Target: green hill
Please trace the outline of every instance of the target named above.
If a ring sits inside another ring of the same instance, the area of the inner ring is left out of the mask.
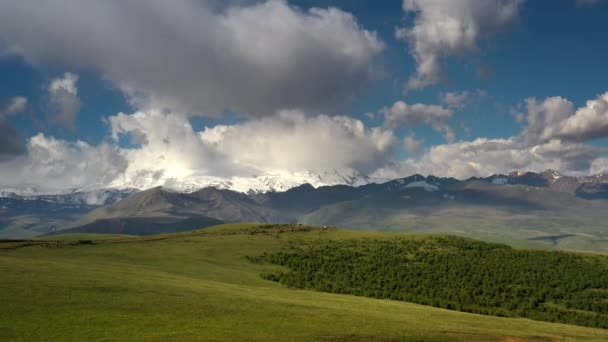
[[[260,275],[284,270],[280,266],[251,263],[246,257],[288,250],[292,245],[313,244],[323,241],[359,238],[388,239],[398,236],[410,240],[427,241],[427,236],[359,232],[291,226],[284,228],[243,224],[225,226],[190,232],[141,237],[115,237],[107,240],[100,236],[79,239],[15,241],[0,243],[0,304],[0,341],[23,340],[216,340],[298,341],[303,340],[341,341],[568,341],[608,341],[608,330],[535,321],[527,319],[493,317],[447,310],[403,302],[286,288],[283,284],[263,279]]]
[[[68,241],[91,240],[99,240],[122,239],[136,237],[129,235],[113,234],[91,233],[68,233],[66,234],[61,234],[42,237],[35,240],[50,241]]]

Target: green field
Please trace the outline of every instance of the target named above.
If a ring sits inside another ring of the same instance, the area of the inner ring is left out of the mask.
[[[122,237],[106,240],[100,236],[79,235],[77,239],[69,237],[61,241],[42,240],[23,242],[0,243],[0,340],[54,341],[59,340],[147,340],[151,341],[220,340],[296,341],[303,340],[342,341],[516,341],[520,340],[543,341],[608,341],[608,330],[596,329],[528,320],[477,315],[401,302],[286,288],[279,283],[263,279],[259,274],[280,270],[279,266],[252,264],[246,257],[285,249],[294,242],[367,237],[386,240],[396,234],[357,232],[328,229],[309,230],[297,226],[290,231],[254,228],[250,225],[230,225],[193,232],[138,238]],[[411,239],[426,239],[425,235],[410,235]]]

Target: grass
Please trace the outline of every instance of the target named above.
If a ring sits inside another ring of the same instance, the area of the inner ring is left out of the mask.
[[[41,238],[37,238],[36,240],[51,241],[69,241],[86,240],[90,240],[94,241],[99,240],[122,239],[136,237],[131,235],[111,234],[104,234],[82,233],[73,233],[71,234],[62,234],[50,236],[46,236]]]
[[[0,341],[25,340],[106,340],[187,341],[191,340],[238,341],[246,340],[275,341],[323,340],[328,341],[505,341],[510,337],[541,341],[608,341],[608,331],[521,319],[510,319],[470,314],[401,302],[291,289],[261,278],[259,273],[276,270],[276,266],[251,264],[244,257],[286,248],[293,239],[314,244],[317,239],[386,238],[389,234],[320,229],[280,233],[276,230],[249,229],[249,224],[223,226],[193,232],[152,237],[99,240],[92,244],[81,244],[70,241],[47,241],[0,250]],[[420,235],[411,235],[412,239],[426,239]]]
[[[518,247],[593,252],[606,252],[608,248],[608,237],[605,220],[592,215],[588,216],[575,215],[567,211],[559,212],[512,212],[497,208],[473,206],[438,207],[428,211],[418,210],[389,209],[391,204],[387,203],[381,205],[367,202],[363,204],[356,201],[338,203],[301,217],[300,222],[313,225],[326,224],[359,229],[399,232],[440,233],[462,236],[489,242],[504,243]],[[571,236],[555,242],[538,240],[539,237],[569,235]]]

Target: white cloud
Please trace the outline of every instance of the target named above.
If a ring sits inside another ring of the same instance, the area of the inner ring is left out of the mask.
[[[433,174],[439,176],[450,176],[458,178],[468,178],[472,176],[487,176],[497,173],[505,173],[515,170],[538,171],[553,169],[572,174],[588,174],[608,172],[608,163],[602,155],[606,149],[583,143],[589,140],[608,136],[608,92],[592,100],[587,101],[585,105],[577,109],[573,103],[561,97],[550,97],[540,101],[531,97],[525,101],[525,113],[515,113],[525,125],[520,135],[502,139],[478,138],[472,141],[462,141],[454,143],[432,146],[428,152],[416,159],[411,158],[403,161],[399,161],[390,166],[381,168],[372,176],[390,178],[413,173]],[[435,109],[436,114],[415,116],[413,122],[424,122],[424,118],[447,117],[447,114],[439,115],[440,109]],[[396,113],[409,113],[406,105],[400,104]],[[407,114],[396,115],[396,118],[407,123]]]
[[[423,146],[423,140],[418,140],[414,134],[411,134],[406,136],[403,140],[403,146],[404,150],[408,153],[409,156],[417,156],[422,152]]]
[[[375,77],[373,64],[376,56],[384,49],[384,44],[375,34],[361,27],[354,16],[336,8],[300,10],[281,0],[271,0],[245,5],[235,2],[219,5],[215,2],[192,0],[171,1],[151,0],[91,0],[47,0],[43,1],[0,2],[3,19],[0,23],[0,39],[12,53],[20,55],[35,63],[51,63],[96,70],[118,85],[131,96],[138,108],[149,109],[164,107],[185,113],[193,111],[208,114],[217,114],[229,110],[263,116],[285,108],[315,108],[329,106],[351,96],[362,86]]]
[[[243,123],[208,127],[197,133],[184,116],[156,111],[142,111],[129,115],[121,113],[108,119],[113,139],[118,142],[122,139],[133,139],[133,133],[138,134],[140,146],[123,150],[123,154],[128,161],[128,168],[114,181],[114,185],[126,184],[142,188],[158,185],[175,185],[193,179],[206,178],[216,180],[234,181],[235,177],[306,174],[309,170],[316,173],[331,172],[335,170],[368,174],[391,159],[395,138],[392,132],[384,129],[367,127],[359,120],[343,116],[307,115],[299,111],[283,111],[274,116],[248,120]]]
[[[437,105],[429,105],[420,103],[408,104],[403,101],[397,101],[390,107],[383,108],[381,111],[384,115],[385,119],[385,126],[392,129],[397,128],[402,125],[413,128],[426,124],[430,125],[438,132],[442,133],[444,137],[448,142],[452,142],[455,137],[454,130],[445,122],[453,116],[454,112],[450,109]]]
[[[443,92],[439,94],[439,99],[441,103],[451,109],[456,110],[461,110],[471,103],[479,101],[486,96],[486,92],[480,89],[473,91],[447,92]]]
[[[80,76],[67,72],[61,78],[57,78],[51,81],[48,88],[51,109],[55,114],[53,120],[65,127],[74,130],[75,128],[75,122],[81,107],[81,102],[78,96],[78,90],[76,84]]]
[[[402,27],[397,29],[396,34],[397,38],[407,41],[417,65],[417,74],[408,80],[408,89],[418,89],[441,82],[447,78],[441,66],[443,58],[453,56],[463,56],[477,51],[479,40],[503,30],[517,18],[522,0],[486,0],[482,1],[474,0],[403,0],[403,10],[414,15],[413,27]]]
[[[27,108],[28,102],[27,98],[22,96],[14,96],[16,97],[12,97],[9,103],[6,107],[3,112],[6,115],[12,115],[24,112]]]
[[[298,111],[285,111],[276,116],[230,126],[219,126],[208,128],[201,133],[201,139],[216,147],[218,151],[231,158],[235,163],[265,169],[266,171],[283,170],[294,172],[306,170],[321,171],[350,168],[365,174],[370,172],[390,159],[395,138],[391,131],[375,128],[367,128],[361,121],[349,117],[320,115],[309,117]]]
[[[532,98],[526,99],[526,113],[516,113],[520,121],[526,120],[527,124],[522,134],[531,143],[545,142],[554,139],[560,139],[565,141],[582,142],[604,137],[608,137],[608,91],[595,99],[587,101],[585,106],[576,109],[573,103],[561,97],[549,97],[542,101]]]
[[[542,101],[532,98],[526,99],[526,109],[527,113],[517,113],[518,121],[527,121],[527,124],[522,133],[522,134],[530,143],[536,143],[549,140],[553,138],[560,123],[574,113],[574,104],[566,99],[557,96],[555,97],[550,97]]]
[[[598,157],[598,149],[588,145],[574,143],[564,143],[558,140],[554,140],[536,146],[528,147],[522,142],[515,138],[503,139],[495,139],[479,138],[474,140],[434,146],[420,158],[400,161],[390,166],[381,168],[371,176],[382,178],[394,178],[415,173],[427,174],[464,179],[474,176],[487,176],[499,173],[505,173],[516,170],[535,171],[539,172],[548,169],[553,169],[572,174],[588,174],[590,170],[599,171],[599,166],[592,167]]]
[[[11,158],[0,161],[0,187],[16,187],[33,186],[43,191],[53,191],[85,187],[124,186],[144,188],[160,185],[185,188],[190,184],[230,183],[236,189],[247,191],[254,176],[276,178],[278,185],[285,176],[292,186],[304,181],[315,182],[313,174],[322,174],[334,178],[335,184],[344,181],[340,175],[333,177],[332,172],[336,170],[350,177],[361,174],[379,178],[396,178],[418,173],[465,178],[521,170],[541,171],[549,168],[576,174],[607,171],[608,162],[600,156],[605,150],[590,145],[554,139],[531,145],[521,135],[505,139],[478,139],[438,145],[423,152],[422,141],[411,134],[400,140],[408,154],[406,160],[396,160],[393,149],[398,141],[392,130],[385,127],[367,127],[359,120],[343,116],[307,115],[299,111],[283,111],[274,116],[248,120],[241,123],[208,127],[201,131],[194,130],[185,116],[156,110],[129,114],[120,113],[107,119],[111,135],[111,141],[94,147],[82,141],[68,142],[39,134],[29,139],[25,147],[27,153],[14,154]],[[137,144],[128,148],[118,148],[119,143],[137,140]]]
[[[608,92],[607,92],[593,100],[587,101],[585,106],[580,108],[571,116],[564,121],[558,131],[557,136],[567,140],[580,141],[585,141],[608,136]]]
[[[463,109],[470,98],[471,94],[467,91],[460,92],[448,92],[440,94],[440,99],[441,103],[442,103],[450,108],[459,109]]]
[[[164,113],[159,110],[151,110],[146,112],[142,111],[131,114],[120,113],[107,119],[110,125],[112,137],[117,143],[124,137],[131,140],[135,137],[140,146],[122,150],[123,154],[128,161],[128,166],[123,175],[116,179],[117,184],[124,183],[134,186],[144,188],[162,184],[172,179],[184,179],[192,175],[222,176],[226,178],[249,171],[241,166],[233,163],[203,141],[184,116]]]
[[[602,157],[594,160],[591,165],[589,173],[590,174],[594,175],[595,174],[608,173],[608,158],[604,157]]]
[[[27,187],[32,186],[42,191],[60,191],[72,188],[86,187],[105,186],[125,170],[126,166],[126,161],[115,146],[104,144],[97,146],[92,146],[83,141],[69,142],[38,134],[29,139],[27,145],[27,154],[4,163],[0,169],[0,187]]]
[[[110,130],[110,141],[94,147],[82,141],[69,142],[38,134],[29,139],[22,154],[15,151],[0,151],[4,155],[12,154],[12,158],[0,160],[0,187],[18,188],[31,186],[43,191],[56,191],[74,188],[89,188],[110,186],[146,188],[161,185],[186,189],[189,183],[203,184],[207,181],[217,183],[230,182],[240,190],[245,191],[254,177],[291,177],[295,185],[302,181],[321,183],[313,176],[319,174],[333,182],[340,182],[343,176],[347,177],[370,173],[391,160],[396,139],[391,131],[378,127],[366,127],[362,121],[345,116],[307,115],[300,111],[282,111],[276,115],[230,125],[218,125],[196,132],[185,116],[160,110],[150,110],[128,114],[120,113],[110,117],[106,121]],[[117,147],[127,142],[135,143],[129,147]]]

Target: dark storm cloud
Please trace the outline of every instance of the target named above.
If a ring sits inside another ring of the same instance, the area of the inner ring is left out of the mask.
[[[22,155],[26,154],[26,149],[22,138],[16,129],[9,123],[1,118],[0,119],[0,161],[13,158]]]

